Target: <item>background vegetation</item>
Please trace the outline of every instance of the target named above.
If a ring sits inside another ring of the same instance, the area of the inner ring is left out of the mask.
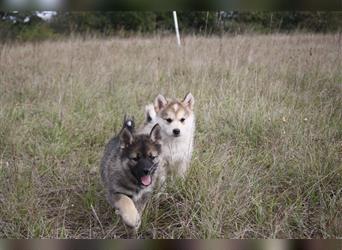
[[[0,238],[108,238],[127,237],[126,230],[106,201],[99,179],[99,164],[106,142],[119,131],[124,113],[135,114],[138,124],[142,122],[144,105],[152,101],[158,93],[181,98],[190,90],[196,98],[195,110],[197,121],[195,149],[189,175],[185,182],[177,181],[168,185],[165,193],[153,197],[144,213],[142,225],[136,237],[146,238],[342,238],[342,196],[342,107],[341,34],[278,34],[274,35],[198,36],[184,36],[182,48],[175,45],[175,38],[158,35],[152,37],[110,38],[87,38],[75,37],[58,41],[47,41],[39,43],[4,43],[0,48]]]
[[[128,11],[104,12],[59,12],[48,22],[44,21],[38,17],[36,12],[6,12],[2,11],[0,14],[0,41],[12,40],[27,41],[35,41],[44,40],[48,38],[54,39],[72,34],[84,35],[109,36],[113,35],[120,36],[128,36],[134,34],[146,35],[159,34],[168,34],[175,31],[171,12],[132,12]],[[224,33],[236,34],[249,33],[268,33],[279,32],[283,33],[304,31],[307,32],[318,32],[323,33],[340,31],[342,27],[342,12],[249,12],[227,11],[209,11],[205,12],[187,11],[178,11],[179,24],[182,34],[221,35]]]

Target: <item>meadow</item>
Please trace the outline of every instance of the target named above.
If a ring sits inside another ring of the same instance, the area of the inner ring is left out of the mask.
[[[134,114],[137,124],[142,124],[144,105],[152,101],[157,94],[181,98],[190,90],[195,98],[196,128],[194,153],[188,177],[185,181],[177,180],[168,183],[166,190],[149,202],[142,219],[142,226],[135,237],[144,238],[342,238],[342,34],[288,34],[254,35],[245,35],[214,37],[187,36],[182,38],[183,47],[177,47],[175,37],[87,38],[73,37],[66,39],[36,43],[9,43],[0,45],[0,238],[127,238],[127,231],[105,199],[99,176],[99,165],[106,142],[120,130],[124,114]]]

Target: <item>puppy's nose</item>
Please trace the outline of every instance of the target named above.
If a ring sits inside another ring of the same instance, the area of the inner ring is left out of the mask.
[[[174,129],[173,132],[174,135],[179,135],[180,133],[180,129]]]
[[[150,170],[145,169],[144,171],[143,169],[144,174],[147,175],[150,173]]]

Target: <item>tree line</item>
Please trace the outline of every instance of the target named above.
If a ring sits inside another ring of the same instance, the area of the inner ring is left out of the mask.
[[[38,17],[37,12],[23,11],[8,12],[0,11],[0,38],[2,41],[13,40],[28,41],[43,40],[48,38],[61,37],[73,34],[85,35],[93,34],[101,36],[117,35],[126,36],[134,34],[146,35],[153,34],[168,34],[174,31],[174,25],[171,11],[165,11],[141,12],[137,11],[85,12],[57,12],[51,20],[45,21]],[[177,11],[180,30],[183,34],[221,35],[225,33],[237,34],[249,32],[265,33],[302,31],[309,32],[339,32],[342,28],[342,12],[309,12],[291,11],[283,12],[255,11],[251,12],[231,11]]]

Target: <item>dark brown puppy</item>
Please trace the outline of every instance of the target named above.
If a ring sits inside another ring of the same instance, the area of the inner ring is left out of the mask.
[[[146,204],[157,182],[158,176],[158,165],[160,161],[161,149],[161,138],[160,127],[158,124],[154,126],[149,134],[135,134],[134,129],[134,124],[133,120],[125,120],[123,128],[118,136],[111,139],[107,145],[101,163],[101,176],[103,184],[107,192],[107,200],[116,211],[122,218],[125,224],[136,229],[140,226],[140,218]]]

